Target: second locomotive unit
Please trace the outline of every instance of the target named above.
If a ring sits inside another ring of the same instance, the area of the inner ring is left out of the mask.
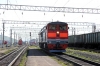
[[[65,50],[68,46],[68,24],[64,22],[60,22],[56,21],[58,22],[51,22],[47,24],[47,25],[43,27],[39,33],[39,47],[43,49],[48,50],[50,52],[63,52],[67,51]]]

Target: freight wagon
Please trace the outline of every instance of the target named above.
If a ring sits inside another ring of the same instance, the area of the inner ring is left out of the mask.
[[[68,41],[69,41],[69,45],[67,46],[71,47],[75,47],[84,48],[96,49],[100,49],[100,32],[93,32],[95,33],[90,33],[78,35],[73,35],[69,36]]]

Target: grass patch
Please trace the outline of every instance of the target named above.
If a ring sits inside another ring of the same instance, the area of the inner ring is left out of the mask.
[[[97,49],[97,51],[94,49],[90,49],[80,48],[76,48],[73,47],[65,49],[68,50],[66,49],[71,50],[81,51],[85,52],[96,53],[100,54],[100,53]]]
[[[2,51],[0,54],[1,55],[5,55],[11,52],[17,48],[10,49],[4,48],[2,49],[0,49],[0,51]]]
[[[63,66],[66,66],[66,64],[62,61],[61,60],[56,58],[57,57],[51,56],[50,57]]]
[[[7,54],[16,49],[9,49],[11,50],[7,50],[7,51],[3,53],[6,54]]]
[[[89,53],[93,54],[97,55],[95,54],[100,54],[100,53],[93,51],[85,49],[87,50],[81,50],[70,48],[68,48],[66,49],[67,53],[71,52],[69,53],[76,52],[81,52],[86,53],[90,54]]]
[[[98,58],[94,58],[90,56],[93,55],[97,55],[98,53],[88,51],[84,51],[71,49],[66,49],[66,54],[78,57],[83,59],[92,61],[96,62],[100,62],[100,60]],[[79,52],[79,53],[78,54],[78,52]],[[81,53],[82,53],[82,54],[81,55]],[[84,53],[85,53],[85,54],[84,55]],[[88,55],[85,55],[86,54]]]
[[[20,62],[19,66],[25,66],[27,58],[27,51],[23,56]]]
[[[32,45],[34,46],[29,46],[29,48],[37,48],[37,46],[36,46]]]

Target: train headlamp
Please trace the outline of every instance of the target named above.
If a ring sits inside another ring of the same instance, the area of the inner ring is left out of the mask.
[[[59,31],[57,31],[57,34],[59,34]]]

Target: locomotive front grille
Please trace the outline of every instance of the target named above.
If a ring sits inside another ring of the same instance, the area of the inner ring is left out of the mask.
[[[56,48],[60,48],[60,43],[58,41],[56,44]]]

